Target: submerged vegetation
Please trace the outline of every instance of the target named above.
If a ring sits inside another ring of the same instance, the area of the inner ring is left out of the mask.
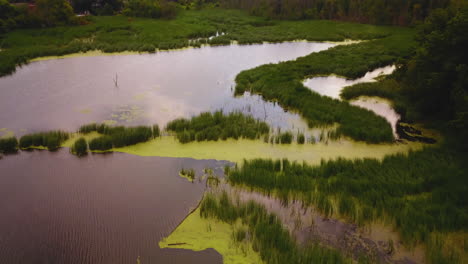
[[[253,139],[257,139],[261,136],[269,132],[269,126],[264,122],[256,120],[252,117],[236,112],[225,115],[221,110],[214,113],[206,112],[194,117],[189,120],[184,118],[175,120],[168,123],[166,129],[169,131],[175,132],[178,140],[182,143],[186,143],[194,141],[216,141],[220,139],[225,140],[229,138],[237,139],[242,138]]]
[[[19,146],[21,149],[25,149],[41,147],[46,148],[51,151],[57,150],[61,145],[61,144],[69,138],[69,133],[62,131],[51,131],[49,132],[44,132],[29,134],[22,136],[19,141]]]
[[[229,198],[227,193],[225,191],[218,197],[212,194],[206,194],[200,205],[200,215],[204,218],[214,218],[232,224],[240,219],[247,228],[233,231],[232,239],[238,243],[243,240],[248,239],[252,244],[254,251],[258,252],[262,260],[267,263],[353,263],[348,259],[344,258],[338,251],[323,247],[317,244],[313,244],[302,247],[298,246],[295,240],[283,226],[281,222],[276,215],[270,213],[262,206],[252,201],[245,203],[235,203]]]
[[[441,233],[460,232],[467,229],[468,217],[466,175],[468,171],[456,154],[446,149],[428,149],[416,152],[410,152],[407,156],[402,154],[389,156],[380,161],[374,159],[350,160],[340,159],[322,162],[319,166],[311,166],[304,163],[289,162],[288,160],[258,160],[245,161],[242,167],[229,170],[228,177],[229,182],[259,189],[268,194],[274,193],[286,201],[294,197],[308,204],[313,204],[326,215],[337,215],[344,216],[356,223],[365,224],[375,220],[390,221],[400,233],[405,243],[429,242],[432,233]]]

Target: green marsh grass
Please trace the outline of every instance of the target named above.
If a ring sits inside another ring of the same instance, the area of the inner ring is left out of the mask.
[[[87,155],[88,151],[88,145],[86,139],[82,137],[77,140],[76,140],[71,149],[71,152],[79,157]]]
[[[104,124],[88,124],[80,127],[78,131],[80,133],[86,134],[92,132],[97,132],[101,134],[105,135],[102,139],[96,140],[93,144],[93,148],[96,147],[96,150],[108,150],[113,147],[118,148],[136,144],[148,141],[156,137],[160,134],[159,128],[157,125],[152,127],[148,126],[125,127],[123,126],[112,126]],[[107,143],[110,139],[111,144]],[[90,143],[90,149],[93,150]],[[154,133],[158,134],[155,137]]]
[[[253,249],[258,252],[262,259],[266,263],[345,263],[352,263],[352,261],[344,257],[336,250],[327,248],[316,244],[312,244],[304,246],[299,246],[294,239],[284,227],[277,216],[268,212],[263,206],[258,204],[252,200],[246,203],[234,203],[228,196],[225,191],[220,195],[206,194],[200,205],[200,216],[206,218],[211,217],[232,224],[241,219],[242,223],[247,227],[244,229],[234,230],[232,237],[233,241],[239,242],[248,238],[252,243]]]
[[[113,147],[112,142],[112,138],[109,136],[102,136],[91,140],[89,143],[89,149],[92,151],[110,151],[112,148]]]
[[[69,133],[63,131],[59,131],[42,132],[30,134],[25,135],[20,138],[19,143],[19,147],[22,149],[27,149],[37,147],[44,147],[51,151],[54,151],[60,148],[61,144],[69,138]]]
[[[10,137],[6,138],[0,138],[0,153],[6,154],[15,153],[18,151],[18,141],[16,137]]]
[[[260,136],[267,134],[270,130],[268,125],[264,122],[256,120],[252,117],[236,112],[230,113],[225,115],[222,111],[217,111],[213,113],[206,112],[194,117],[189,120],[184,118],[173,120],[167,124],[166,129],[169,131],[175,132],[178,140],[182,143],[186,143],[194,141],[210,141],[225,140],[229,138],[237,139],[241,138],[254,139],[260,138]]]
[[[289,162],[288,160],[268,160],[264,159],[245,161],[242,166],[229,170],[227,180],[233,184],[239,184],[257,189],[269,194],[275,194],[286,199],[300,199],[307,204],[313,204],[325,215],[341,215],[358,224],[365,224],[378,220],[391,223],[400,234],[403,241],[409,245],[421,242],[428,243],[430,235],[435,232],[442,233],[461,232],[468,227],[467,187],[465,183],[466,167],[450,150],[442,148],[428,148],[421,151],[387,156],[382,161],[371,159],[322,161],[319,166],[311,166],[304,163]]]

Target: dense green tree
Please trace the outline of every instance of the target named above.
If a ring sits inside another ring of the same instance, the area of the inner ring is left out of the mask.
[[[76,23],[76,18],[72,7],[68,1],[64,0],[36,0],[37,10],[37,14],[41,19],[43,26],[52,26],[61,25],[72,24]]]

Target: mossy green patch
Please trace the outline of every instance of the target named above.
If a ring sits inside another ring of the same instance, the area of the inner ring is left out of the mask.
[[[260,257],[252,248],[251,244],[247,242],[236,242],[232,239],[232,235],[236,228],[240,227],[240,222],[233,225],[210,218],[202,218],[200,215],[200,209],[197,209],[192,213],[166,238],[159,242],[159,248],[178,248],[187,249],[195,251],[200,251],[212,248],[222,255],[224,264],[251,264],[263,263]]]
[[[287,158],[292,161],[304,161],[310,164],[318,164],[323,159],[327,160],[341,157],[350,159],[371,157],[381,159],[386,155],[398,153],[405,153],[411,150],[416,150],[421,148],[423,144],[417,142],[404,144],[368,144],[360,142],[354,142],[346,140],[332,141],[328,143],[306,144],[303,145],[295,143],[284,145],[265,143],[262,140],[230,139],[223,141],[213,141],[193,142],[185,144],[180,144],[174,136],[164,136],[157,139],[135,145],[113,149],[114,151],[127,153],[140,156],[185,157],[199,159],[207,159],[228,160],[234,162],[241,162],[245,159],[265,158],[280,159]]]

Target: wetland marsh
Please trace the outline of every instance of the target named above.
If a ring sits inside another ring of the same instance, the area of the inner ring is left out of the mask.
[[[0,220],[0,263],[304,263],[462,263],[466,257],[466,183],[463,177],[466,170],[459,153],[448,146],[442,132],[416,124],[405,124],[406,137],[401,137],[400,121],[408,118],[399,77],[405,69],[402,61],[413,56],[416,43],[414,28],[378,26],[323,20],[279,20],[249,15],[239,10],[205,8],[181,12],[173,19],[128,18],[122,15],[89,17],[86,25],[12,31],[3,35],[0,50],[0,104],[0,209],[7,215]]]

